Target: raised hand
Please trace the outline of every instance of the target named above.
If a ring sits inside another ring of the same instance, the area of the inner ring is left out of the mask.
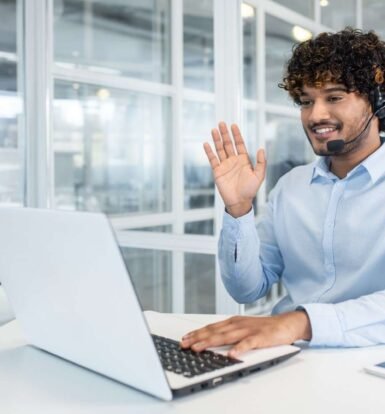
[[[257,152],[257,161],[255,167],[252,165],[239,129],[237,125],[233,124],[231,130],[234,141],[234,145],[227,127],[224,122],[219,122],[219,129],[212,129],[212,135],[216,151],[216,155],[208,142],[204,143],[204,148],[214,174],[215,182],[225,204],[227,212],[235,217],[239,217],[245,214],[251,209],[252,201],[261,185],[264,179],[266,170],[266,163],[264,151],[262,149]]]

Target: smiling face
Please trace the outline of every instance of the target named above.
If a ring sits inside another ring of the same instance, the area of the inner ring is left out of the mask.
[[[357,137],[364,129],[372,113],[370,105],[367,99],[355,92],[349,92],[345,86],[340,84],[327,83],[323,87],[319,88],[304,86],[301,94],[299,98],[301,110],[301,118],[304,129],[309,141],[311,144],[315,153],[323,156],[328,155],[341,156],[345,154],[358,151],[365,146],[365,142],[369,139],[372,129],[370,128],[359,138],[355,141],[344,146],[343,150],[337,154],[330,153],[327,148],[327,142],[338,139],[349,141]]]

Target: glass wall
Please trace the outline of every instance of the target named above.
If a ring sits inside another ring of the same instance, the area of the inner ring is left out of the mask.
[[[183,0],[183,41],[184,83],[185,87],[211,92],[214,90],[214,43],[213,28],[214,24],[213,11],[213,0]]]
[[[185,268],[185,313],[202,313],[211,314],[215,313],[215,255],[198,254],[186,253],[184,258]]]
[[[17,38],[17,4],[16,0],[0,0],[0,204],[22,205],[24,201],[23,198],[23,163],[24,158],[23,149],[22,120],[23,105],[21,87],[22,80],[19,75],[21,71],[19,58],[20,54],[19,45],[20,39]]]
[[[303,15],[310,18],[314,18],[315,2],[314,0],[275,0],[276,3],[278,3]],[[320,0],[315,0],[318,1]]]
[[[385,27],[384,23],[385,17],[385,9],[383,0],[362,0],[362,25],[365,30],[375,30],[378,35],[381,36],[382,40],[385,40]]]
[[[342,2],[338,0],[330,0],[326,1],[320,2],[321,6],[321,23],[336,30],[340,30],[347,26],[355,26],[357,17],[356,12],[356,0],[345,0]]]
[[[215,125],[214,86],[214,13],[213,0],[183,0],[183,75],[185,91],[183,105],[183,146],[184,168],[184,210],[212,207],[214,206],[214,185],[211,170],[207,162],[207,158],[202,148],[202,142],[210,140],[210,131]]]
[[[210,131],[215,125],[215,109],[214,105],[210,103],[184,100],[183,109],[183,123],[184,145],[184,189],[185,187],[184,206],[185,209],[194,209],[214,206],[214,185],[212,173],[205,154],[202,147],[202,142],[211,140]]]
[[[258,89],[257,81],[259,73],[259,69],[257,63],[257,10],[253,5],[244,2],[241,6],[242,28],[243,77],[243,113],[242,134],[253,166],[256,161],[256,152],[262,141],[259,136],[258,125],[258,96],[260,92]],[[255,198],[254,203],[255,214],[257,214],[257,198]]]
[[[290,56],[293,45],[307,39],[312,37],[311,32],[303,27],[286,22],[283,20],[267,14],[266,17],[266,100],[271,103],[292,106],[292,102],[285,91],[277,87],[278,83],[282,81],[282,79],[286,63]]]
[[[143,310],[153,310],[161,312],[172,312],[172,252],[156,251],[147,249],[129,248],[122,248],[121,251],[131,278],[140,301]]]
[[[257,72],[258,68],[257,63],[257,23],[256,8],[248,3],[242,3],[241,9],[243,36],[242,46],[243,48],[243,94],[245,99],[252,100],[256,100],[257,96]]]
[[[210,130],[215,122],[214,67],[214,13],[213,0],[185,1],[179,5],[183,24],[179,37],[183,58],[175,55],[179,46],[172,37],[172,0],[121,1],[83,0],[54,0],[54,67],[53,140],[55,173],[55,204],[57,208],[106,212],[120,231],[126,234],[131,230],[167,234],[214,235],[214,185],[211,171],[202,148],[202,141],[210,139]],[[130,247],[124,247],[123,252],[143,306],[163,311],[172,311],[173,295],[186,296],[186,307],[197,312],[210,296],[210,303],[215,304],[215,261],[205,263],[206,255],[163,251],[160,243],[159,250]],[[199,288],[189,284],[186,261],[191,264],[194,258],[204,277],[200,279]],[[182,75],[182,88],[177,89],[177,69]],[[183,211],[194,211],[195,217],[183,217]],[[201,290],[207,293],[204,302],[200,297]],[[180,107],[175,107],[175,101],[183,103]],[[181,163],[173,162],[177,157],[181,158]],[[178,278],[187,281],[180,284]]]
[[[170,0],[147,0],[137,1],[101,0],[82,1],[76,0],[55,0],[54,4],[55,24],[55,45],[54,49],[56,62],[64,67],[75,67],[108,74],[121,75],[158,82],[171,82],[170,62],[171,57],[170,48]]]
[[[198,234],[213,235],[214,233],[214,220],[202,220],[200,221],[190,222],[186,222],[184,228],[185,228],[184,232],[187,234]]]
[[[170,98],[103,87],[103,85],[92,85],[69,82],[57,81],[55,88],[54,115],[55,183],[56,207],[64,208],[101,211],[112,214],[163,212],[171,210],[171,178],[170,129],[171,117]]]
[[[267,114],[266,123],[266,136],[265,134],[267,158],[269,159],[266,180],[266,185],[267,193],[269,193],[280,177],[295,167],[301,165],[311,162],[314,158],[314,154],[303,130],[299,117],[291,117],[279,115]]]

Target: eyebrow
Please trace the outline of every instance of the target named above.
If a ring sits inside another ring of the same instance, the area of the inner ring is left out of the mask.
[[[325,89],[322,90],[322,92],[326,94],[336,92],[348,92],[347,88],[343,86],[335,86],[337,87],[332,87]],[[301,96],[309,96],[309,94],[303,91],[302,91],[300,95]]]

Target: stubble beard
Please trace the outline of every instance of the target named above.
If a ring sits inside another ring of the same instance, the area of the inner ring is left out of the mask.
[[[370,129],[370,124],[364,133],[356,140],[353,142],[345,144],[342,150],[338,152],[329,151],[325,148],[316,149],[313,144],[312,140],[310,138],[307,129],[303,124],[303,128],[308,141],[312,148],[315,155],[320,156],[329,156],[338,157],[343,156],[356,150],[360,146],[361,142],[365,140],[368,137]],[[355,139],[362,132],[362,128],[359,132],[353,131],[354,135],[352,134],[354,138],[336,138],[338,139],[342,139],[346,142]],[[363,128],[364,128],[369,118],[366,118],[364,122]],[[343,125],[338,129],[343,130]],[[325,142],[325,146],[327,145]]]

